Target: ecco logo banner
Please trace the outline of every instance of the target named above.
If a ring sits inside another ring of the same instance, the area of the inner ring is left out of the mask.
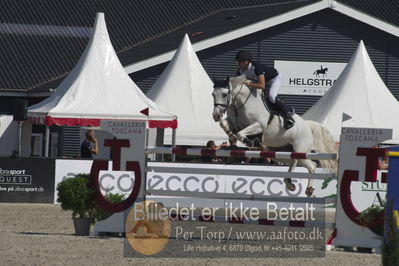
[[[152,190],[180,191],[191,192],[231,193],[238,194],[283,196],[291,196],[298,197],[304,195],[304,189],[306,186],[306,180],[292,180],[296,185],[297,189],[293,192],[286,189],[284,182],[280,179],[276,178],[252,178],[236,176],[220,176],[198,175],[177,174],[159,173],[148,173],[147,189]]]

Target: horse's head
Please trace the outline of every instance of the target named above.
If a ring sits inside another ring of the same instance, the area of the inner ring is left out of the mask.
[[[228,77],[224,80],[215,80],[214,78],[214,90],[212,94],[212,95],[214,99],[214,104],[213,117],[216,123],[222,119],[224,113],[225,113],[229,106],[231,98],[231,89],[230,78]]]

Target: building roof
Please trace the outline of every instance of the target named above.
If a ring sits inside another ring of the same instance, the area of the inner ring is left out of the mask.
[[[52,0],[2,0],[0,15],[0,94],[23,92],[42,93],[57,86],[68,74],[76,63],[88,42],[96,12],[104,12],[106,17],[112,43],[123,65],[127,66],[169,51],[169,55],[162,62],[170,60],[181,39],[185,33],[189,34],[196,48],[197,44],[226,33],[272,18],[312,5],[330,2],[326,0],[169,0],[162,1],[152,0],[143,1],[119,0],[110,1],[102,0],[72,1]],[[393,27],[399,26],[398,19],[393,15],[399,11],[395,0],[386,0],[378,1],[378,8],[373,11],[373,0],[339,0],[343,7],[353,7],[374,17],[379,21],[389,22]],[[325,5],[319,9],[329,7]],[[279,23],[285,22],[279,19]],[[318,11],[315,9],[308,12]]]
[[[337,0],[341,3],[354,8],[360,11],[387,22],[394,25],[399,26],[399,18],[398,14],[399,10],[399,1],[395,0],[377,0],[379,1],[373,0]]]
[[[146,42],[136,48],[121,52],[122,62],[126,65],[154,56],[154,49],[160,54],[166,52],[172,51],[178,47],[180,41],[186,33],[189,34],[190,38],[193,42],[197,43],[222,34],[228,32],[247,26],[266,19],[274,17],[310,4],[311,3],[320,2],[320,0],[311,0],[307,1],[301,1],[292,3],[276,4],[271,5],[251,7],[236,9],[225,9],[211,14],[205,18],[192,23],[155,39]],[[128,69],[128,73],[135,72]]]

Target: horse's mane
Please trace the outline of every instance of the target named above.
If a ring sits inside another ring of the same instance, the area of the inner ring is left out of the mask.
[[[226,87],[226,81],[224,80],[214,80],[214,88],[219,88],[219,87],[223,88]]]
[[[230,77],[230,81],[233,87],[237,86],[239,84],[244,83],[242,82],[246,80],[246,76],[245,75],[241,75],[239,76]]]

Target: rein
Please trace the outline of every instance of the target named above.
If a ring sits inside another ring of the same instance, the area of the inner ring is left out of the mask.
[[[237,112],[243,108],[249,99],[251,95],[251,89],[249,87],[245,86],[246,87],[248,88],[250,92],[247,97],[243,104],[239,107],[237,109],[236,105],[235,107],[237,98],[239,96],[244,86],[244,85],[245,84],[241,84],[241,87],[238,93],[234,95],[236,96],[232,98],[232,104],[228,107],[231,108],[237,115]]]
[[[220,109],[222,111],[221,107],[225,108],[226,110],[230,108],[232,110],[233,110],[237,117],[237,115],[238,111],[242,109],[248,101],[251,95],[251,90],[250,88],[246,86],[244,86],[248,88],[250,92],[244,102],[241,106],[237,108],[236,106],[236,102],[238,97],[241,93],[243,89],[244,85],[245,84],[241,84],[241,86],[238,92],[239,93],[237,93],[233,95],[233,90],[229,88],[229,89],[231,100],[232,101],[228,100],[229,103],[228,104],[218,103],[214,103],[214,107],[216,107]]]

